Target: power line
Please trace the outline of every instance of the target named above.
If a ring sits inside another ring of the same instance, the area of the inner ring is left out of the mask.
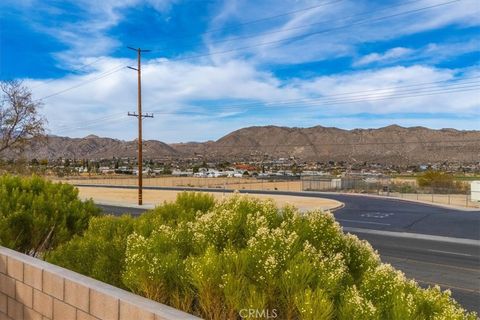
[[[228,30],[233,28],[237,29],[238,27],[257,23],[275,19],[286,16],[293,15],[293,14],[306,11],[311,11],[309,10],[315,9],[326,6],[327,5],[334,4],[344,1],[342,0],[335,0],[333,1],[325,2],[320,4],[308,7],[287,12],[286,12],[271,16],[257,19],[239,23],[234,26],[230,27],[225,27],[221,28],[211,29],[203,33],[202,35],[213,33],[219,31],[223,31]]]
[[[86,120],[82,121],[83,125],[79,125],[79,123],[66,124],[61,126],[57,127],[57,132],[66,132],[72,130],[85,129],[105,125],[106,123],[110,123],[117,122],[120,120],[126,120],[127,116],[122,112],[120,115],[120,113],[116,115],[88,121]]]
[[[396,93],[373,94],[353,97],[347,97],[343,99],[334,99],[328,100],[331,96],[326,96],[314,99],[310,99],[307,101],[304,99],[289,101],[280,101],[270,102],[266,104],[254,103],[247,103],[235,105],[217,106],[223,110],[236,110],[236,108],[240,108],[244,109],[248,108],[269,107],[278,107],[280,106],[285,108],[292,107],[297,108],[301,106],[316,106],[317,103],[320,106],[335,104],[366,102],[380,100],[399,98],[405,98],[421,96],[426,96],[434,94],[452,93],[476,90],[480,83],[478,83],[468,85],[463,87],[459,86],[452,88],[427,89],[403,91]],[[153,110],[150,112],[156,112],[159,110]],[[208,108],[211,109],[215,107],[211,106]]]
[[[309,33],[298,36],[286,38],[274,41],[260,43],[255,45],[248,46],[221,51],[214,52],[186,57],[178,58],[171,61],[179,61],[199,58],[200,57],[210,56],[219,54],[223,54],[246,49],[273,44],[280,43],[285,41],[290,40],[296,41],[302,38],[308,37],[322,33],[332,31],[357,25],[362,24],[368,22],[373,22],[382,20],[406,14],[418,12],[435,8],[441,6],[447,5],[456,2],[463,1],[461,0],[455,0],[451,1],[407,11],[404,12],[372,19],[366,19],[362,21],[357,21],[357,23],[342,26]],[[87,80],[79,84],[74,86],[46,96],[36,100],[37,101],[49,98],[63,93],[79,87],[91,82],[93,82],[108,76],[116,72],[121,71],[113,68],[104,72],[113,71],[100,77],[91,80]],[[121,64],[120,68],[124,66]]]
[[[472,88],[460,90],[441,92],[443,93],[433,92],[424,93],[422,94],[412,95],[385,97],[378,98],[374,100],[369,101],[375,101],[392,99],[399,98],[408,98],[422,96],[427,96],[441,94],[446,94],[459,92],[463,92],[477,90],[478,87]],[[170,112],[155,110],[152,111],[152,113],[158,114],[181,115],[189,115],[187,116],[198,115],[200,116],[211,115],[207,113],[193,112],[182,112],[174,111]],[[90,123],[83,126],[75,127],[70,129],[75,130],[93,128],[97,127],[101,125],[102,126],[107,122],[115,122],[124,117],[118,117],[96,123]],[[362,102],[362,100],[357,101],[343,102],[341,103],[353,103]],[[326,103],[321,105],[327,105]],[[59,132],[65,132],[65,130]],[[125,118],[121,120],[126,120]],[[339,104],[338,102],[335,104]]]
[[[195,55],[179,58],[174,59],[171,61],[180,61],[187,60],[216,55],[229,53],[258,47],[281,43],[287,41],[293,42],[302,39],[320,34],[342,29],[371,22],[376,22],[396,17],[407,14],[416,13],[436,8],[442,6],[448,5],[463,0],[453,0],[451,1],[445,2],[416,9],[394,14],[376,18],[365,19],[357,22],[337,27],[330,28],[304,34],[292,37],[289,37],[273,41],[269,41],[241,47],[229,49],[221,51],[217,51],[208,53]]]
[[[72,72],[77,72],[81,71],[87,67],[97,63],[98,62],[105,59],[107,57],[103,56],[87,64],[85,64],[78,68],[75,68],[68,71]],[[32,89],[32,90],[45,85],[52,82],[57,80],[58,79],[54,78],[43,82],[36,86],[30,88]]]
[[[297,108],[300,106],[309,106],[314,107],[313,103],[318,103],[325,99],[330,104],[352,103],[370,101],[374,101],[399,98],[406,98],[418,96],[425,96],[434,94],[451,93],[469,91],[475,89],[478,82],[456,82],[445,85],[441,88],[435,87],[431,90],[431,85],[450,81],[452,80],[444,80],[440,81],[428,82],[388,87],[381,89],[376,89],[360,91],[346,92],[326,96],[314,99],[293,99],[269,102],[264,104],[256,103],[247,103],[225,106],[210,106],[208,110],[215,109],[220,109],[220,111],[234,110],[239,107],[247,109],[262,107],[276,107],[280,104],[287,108],[292,107]],[[72,129],[90,128],[95,123],[103,124],[107,120],[111,119],[116,120],[124,113],[116,113],[89,121],[86,125],[73,128]],[[205,115],[208,114],[204,112],[184,111],[175,111],[155,110],[148,111],[158,114],[185,115]],[[346,96],[363,92],[372,92],[373,93],[360,96],[356,95],[354,99],[340,101],[338,100],[327,100],[337,96]],[[388,93],[379,95],[378,91],[392,90],[401,88],[414,88],[407,91],[399,91],[393,94]],[[478,79],[479,77],[463,78],[463,80]],[[66,125],[61,127],[70,127],[76,124]],[[86,120],[79,122],[83,124]],[[325,101],[322,106],[327,104]],[[296,105],[289,106],[291,103]]]
[[[344,17],[340,19],[335,19],[325,20],[321,22],[317,22],[308,24],[300,25],[293,27],[278,30],[262,32],[261,33],[239,36],[231,38],[209,41],[209,44],[212,44],[228,42],[257,37],[273,34],[282,33],[294,30],[309,28],[309,27],[327,24],[332,22],[345,21],[352,18],[363,16],[370,15],[375,12],[379,12],[387,10],[398,7],[401,7],[413,3],[417,3],[425,0],[414,0],[412,1],[407,1],[376,9],[367,11]]]
[[[344,0],[336,0],[324,3],[313,6],[308,7],[279,14],[276,15],[254,20],[241,23],[236,26],[246,25],[263,21],[274,19],[279,17],[286,16],[296,13],[313,9],[321,7],[326,5],[336,3]],[[80,71],[86,67],[94,64],[106,58],[105,57],[101,57],[90,63],[86,64],[79,68],[73,69],[70,71]],[[43,86],[58,79],[51,79],[31,88],[34,89]],[[204,33],[205,34],[214,32],[222,29],[223,28],[216,29],[210,30]],[[71,90],[69,89],[64,91],[51,95],[52,96]],[[47,96],[36,100],[41,100],[50,97],[50,96]],[[71,89],[75,88],[78,86],[71,87]]]
[[[104,78],[122,70],[126,68],[125,67],[122,63],[121,67],[120,65],[114,68],[108,70],[102,73],[96,77],[92,79],[85,80],[76,85],[67,88],[48,95],[38,99],[34,100],[35,101],[39,101],[47,99],[61,94],[77,88]]]

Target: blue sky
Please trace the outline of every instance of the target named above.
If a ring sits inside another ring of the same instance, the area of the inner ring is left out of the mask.
[[[0,3],[0,79],[22,79],[43,103],[42,112],[48,119],[50,134],[80,137],[93,134],[131,140],[136,137],[135,120],[126,116],[127,111],[136,111],[136,74],[125,66],[135,64],[135,53],[125,47],[130,46],[152,49],[143,56],[143,106],[145,111],[155,113],[155,118],[145,120],[145,138],[172,142],[216,139],[233,130],[248,126],[270,124],[297,127],[321,125],[345,128],[375,128],[392,124],[437,128],[450,127],[466,130],[480,128],[479,62],[480,58],[480,3],[475,0],[357,1],[349,0],[223,0],[80,0],[76,1],[4,0]]]

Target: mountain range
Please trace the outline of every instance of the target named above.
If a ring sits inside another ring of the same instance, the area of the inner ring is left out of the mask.
[[[346,130],[333,127],[318,126],[306,128],[267,126],[248,127],[234,131],[215,141],[179,143],[168,144],[154,140],[145,140],[143,150],[145,159],[202,157],[207,160],[220,160],[237,161],[267,158],[293,157],[301,161],[323,161],[372,162],[396,164],[413,164],[449,161],[454,162],[478,162],[480,158],[480,131],[472,130],[441,129],[437,130],[420,127],[404,127],[393,125],[376,129],[360,129]],[[93,159],[120,157],[137,157],[137,141],[127,141],[90,135],[83,138],[74,138],[55,136],[49,136],[46,142],[35,144],[23,152],[22,157],[29,159],[33,158],[42,159],[72,158]]]

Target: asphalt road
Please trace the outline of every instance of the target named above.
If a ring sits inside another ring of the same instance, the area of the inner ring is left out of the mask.
[[[480,237],[480,212],[468,212],[394,199],[390,199],[353,195],[301,192],[279,192],[274,193],[276,194],[330,198],[343,202],[346,206],[336,211],[336,217],[345,230],[369,241],[372,245],[381,254],[382,261],[390,263],[395,267],[402,271],[410,278],[414,278],[423,286],[438,284],[443,289],[451,289],[453,297],[468,310],[480,312]],[[101,206],[105,212],[116,214],[127,213],[137,215],[142,213],[145,209],[108,206]],[[256,193],[268,193],[253,190],[241,192]],[[176,188],[162,188],[171,190]]]
[[[314,192],[271,191],[252,190],[240,190],[241,193],[258,194],[274,194],[298,196],[327,198],[337,200],[345,204],[344,208],[336,211],[337,220],[344,226],[403,232],[408,232],[468,239],[480,239],[480,211],[464,211],[427,204],[408,201],[402,199],[356,195]],[[165,190],[183,190],[217,192],[233,192],[233,190],[198,188],[160,187],[144,187],[144,189]],[[131,186],[120,187],[132,189],[137,187]],[[108,186],[88,185],[86,186],[107,187]],[[116,189],[120,186],[109,186]]]
[[[361,231],[354,232],[359,238],[367,240],[380,254],[382,261],[389,263],[406,274],[407,278],[414,278],[423,288],[437,284],[443,289],[450,289],[454,298],[469,311],[475,311],[480,314],[480,247],[476,245],[458,243],[407,238],[400,238],[391,236],[368,234]]]

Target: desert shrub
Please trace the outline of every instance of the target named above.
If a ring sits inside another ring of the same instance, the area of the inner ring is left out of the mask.
[[[447,293],[434,289],[424,290],[390,266],[381,263],[378,255],[367,242],[359,240],[356,236],[344,234],[332,214],[316,211],[301,214],[293,207],[278,208],[271,202],[238,195],[217,203],[199,194],[192,193],[178,197],[175,203],[165,204],[139,218],[128,220],[128,227],[112,236],[118,235],[118,252],[113,259],[117,265],[112,270],[116,277],[105,281],[120,281],[121,285],[134,292],[208,319],[239,319],[242,310],[255,309],[264,318],[273,313],[280,319],[473,319],[475,314],[467,314]],[[101,255],[112,248],[99,246],[94,255],[79,244],[86,243],[92,245],[105,240],[99,235],[110,231],[94,231],[101,228],[96,218],[92,221],[85,235],[76,237],[51,255],[61,258],[67,256],[73,267],[83,264],[82,268],[73,269],[100,278],[100,274],[93,274],[87,269],[96,269],[79,259],[75,260],[75,250],[93,261],[102,259]],[[122,218],[109,217],[101,220],[107,224]],[[113,268],[104,264],[104,269]]]
[[[179,221],[189,221],[194,220],[198,213],[205,213],[212,208],[215,203],[215,201],[212,195],[208,194],[192,192],[182,192],[177,195],[175,202],[169,203],[166,202],[162,205],[142,215],[141,219],[138,219],[138,223],[136,224],[138,232],[144,235],[149,235],[157,225],[166,224],[164,225],[176,226]]]
[[[362,280],[363,276],[367,273],[367,271],[375,269],[380,263],[380,258],[378,254],[371,246],[367,241],[358,239],[357,235],[347,234],[344,237],[344,243],[343,254],[345,259],[349,274],[352,278],[354,282],[358,282]]]
[[[415,300],[410,304],[414,306],[411,319],[423,319],[456,320],[465,319],[474,320],[479,318],[473,313],[465,315],[458,303],[451,298],[451,294],[449,290],[443,291],[437,286],[426,289],[421,289],[415,284],[413,284],[416,290],[413,299]]]
[[[206,193],[184,192],[177,195],[175,203],[179,206],[186,211],[195,212],[199,211],[204,213],[211,209],[215,205],[215,201],[212,195]]]
[[[59,246],[58,248],[46,256],[46,260],[50,262],[80,273],[114,285],[123,288],[125,287],[121,278],[125,264],[126,239],[133,231],[133,218],[125,215],[121,217],[107,216],[92,218],[86,232],[81,236],[76,236],[69,242]]]
[[[334,306],[333,302],[329,297],[322,289],[318,288],[313,291],[308,286],[305,292],[298,293],[295,300],[295,305],[297,308],[302,319],[309,320],[326,320],[333,319],[334,311]]]
[[[4,175],[0,178],[0,244],[18,251],[35,256],[39,256],[48,251],[69,240],[74,236],[82,234],[87,227],[90,218],[98,215],[100,211],[92,201],[81,201],[78,197],[78,190],[69,184],[53,183],[37,176],[23,177]]]
[[[453,175],[444,172],[432,170],[428,170],[422,174],[417,178],[417,182],[420,187],[428,187],[438,189],[450,189],[454,187],[454,179]]]
[[[381,319],[377,309],[373,303],[361,294],[354,284],[352,287],[348,287],[343,293],[338,307],[337,315],[339,320],[348,320],[352,319],[363,320],[379,320]],[[399,320],[404,320],[400,318]]]
[[[127,287],[131,288],[136,292],[142,293],[146,297],[189,311],[193,300],[193,295],[186,269],[185,260],[175,245],[176,240],[172,236],[172,231],[167,227],[154,232],[150,237],[146,238],[136,233],[134,233],[128,237],[126,256],[126,268],[123,274],[123,281]]]
[[[415,193],[417,192],[417,188],[413,185],[410,183],[394,183],[390,185],[390,191],[394,192],[407,193]]]

